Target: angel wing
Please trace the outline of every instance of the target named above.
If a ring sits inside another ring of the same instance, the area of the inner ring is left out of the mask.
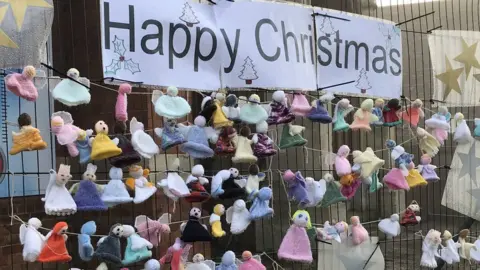
[[[188,261],[188,257],[190,252],[190,250],[192,247],[192,245],[190,244],[186,244],[183,249],[182,256],[181,254],[181,259],[182,263],[186,263]]]
[[[261,255],[255,255],[253,256],[251,257],[261,263]]]
[[[103,236],[105,237],[100,238],[97,243],[97,248],[102,242],[103,244],[103,242],[107,237],[108,236]]]
[[[152,93],[152,98],[151,100],[154,105],[155,105],[156,101],[163,95],[163,92],[159,90],[154,90]]]
[[[154,132],[156,135],[156,136],[161,137],[163,132],[163,128],[156,128],[155,127]]]
[[[233,206],[229,207],[226,211],[226,222],[229,224],[233,223],[232,222],[234,210]]]
[[[244,188],[245,187],[247,183],[247,179],[246,178],[243,178],[239,179],[235,179],[234,182],[239,186],[242,188]]]
[[[181,123],[180,123],[178,124],[177,125],[178,129],[181,134],[186,137],[191,127],[192,126],[187,126]]]
[[[78,81],[83,84],[87,87],[90,88],[90,80],[88,78],[84,77],[79,77]]]
[[[243,263],[240,259],[236,258],[235,259],[235,264],[237,268],[240,267],[241,264]]]
[[[335,164],[336,154],[331,152],[329,152],[321,155],[323,161],[326,166],[331,166]]]
[[[19,229],[19,234],[20,242],[23,246],[24,245],[26,241],[25,242],[26,238],[25,240],[25,235],[27,231],[27,229],[26,224],[22,224]]]
[[[216,130],[211,127],[205,127],[204,130],[207,137],[212,143],[216,143],[218,139],[218,134]]]
[[[63,111],[59,111],[52,114],[51,118],[58,116],[62,118],[64,122],[64,124],[73,124],[73,119],[70,113],[68,112]]]
[[[214,261],[210,260],[206,260],[202,262],[210,268],[210,269],[215,270],[216,265]]]
[[[169,213],[165,213],[157,220],[162,224],[169,224],[171,221],[171,214]]]
[[[419,165],[418,164],[417,169],[421,174],[422,171],[424,166],[422,165]]]
[[[135,220],[134,227],[138,228],[138,226],[144,223],[151,221],[154,221],[152,220],[145,215],[140,215],[135,218]]]
[[[143,238],[136,234],[134,234],[130,237],[131,241],[131,248],[133,251],[137,251],[145,247],[149,248],[147,249],[152,249],[154,245],[147,240]]]
[[[182,222],[180,226],[180,230],[182,233],[185,228],[187,224],[188,223],[184,222],[183,223]]]

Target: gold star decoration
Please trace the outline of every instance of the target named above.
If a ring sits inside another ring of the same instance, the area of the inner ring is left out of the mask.
[[[12,10],[16,23],[18,31],[20,31],[22,27],[25,17],[26,11],[28,7],[35,7],[54,8],[49,3],[44,0],[0,0],[0,2],[7,3],[8,3]]]
[[[445,57],[446,65],[446,71],[443,73],[434,76],[445,84],[444,99],[445,100],[448,95],[453,91],[455,91],[461,95],[462,91],[459,86],[458,79],[462,72],[463,72],[464,68],[453,69],[451,64],[447,57]]]
[[[1,25],[0,28],[0,46],[11,48],[18,48],[18,45],[1,29]],[[5,16],[8,9],[8,6],[3,6],[1,7],[0,8],[0,26],[3,21]]]
[[[472,45],[470,47],[462,37],[462,53],[456,57],[455,56],[454,60],[464,64],[466,73],[466,77],[467,79],[469,75],[472,67],[479,68],[480,68],[480,64],[475,56],[478,42],[476,42]]]

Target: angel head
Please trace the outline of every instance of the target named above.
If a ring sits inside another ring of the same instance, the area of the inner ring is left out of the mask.
[[[293,223],[298,226],[301,227],[305,227],[309,229],[312,227],[311,222],[310,216],[308,212],[304,210],[297,210],[294,214],[292,218]]]
[[[421,156],[420,163],[420,164],[425,165],[426,165],[430,164],[432,160],[430,156],[428,154],[424,154]]]
[[[395,147],[396,147],[396,142],[393,140],[389,139],[385,142],[387,143],[385,144],[388,149],[391,150]]]
[[[31,125],[31,119],[30,115],[26,113],[22,113],[18,118],[17,120],[18,124],[20,127],[29,126]]]
[[[73,79],[78,80],[78,79],[80,75],[79,71],[78,70],[74,68],[70,68],[67,72],[67,76]]]
[[[234,94],[229,94],[226,98],[225,102],[225,106],[230,107],[235,107],[238,103],[238,99],[236,95]]]
[[[168,127],[173,128],[175,127],[177,123],[175,119],[165,118],[164,123],[164,127]]]
[[[340,111],[340,110],[349,112],[350,111],[353,109],[353,106],[351,105],[349,100],[344,98],[337,102],[336,107],[335,105],[333,121],[335,123],[337,120],[338,111]]]
[[[387,103],[386,107],[387,106],[388,109],[389,107],[389,109],[397,111],[398,110],[401,108],[400,101],[399,99],[393,98],[395,99],[390,99]]]
[[[196,164],[198,165],[193,166],[191,170],[192,175],[196,177],[199,177],[204,175],[204,167],[200,164]]]
[[[218,91],[216,95],[215,94],[215,99],[223,103],[224,101],[225,103],[225,92],[223,91]]]
[[[370,111],[372,110],[374,105],[374,101],[371,99],[368,99],[364,100],[361,104],[361,106],[360,106],[362,110],[366,111]]]
[[[461,113],[459,112],[455,114],[454,119],[458,122],[462,121],[463,119],[464,121],[464,115]]]
[[[385,101],[383,99],[379,98],[375,100],[375,107],[378,108],[383,108],[384,104],[385,106]]]
[[[89,163],[86,170],[82,176],[82,178],[83,180],[96,181],[96,175],[95,175],[97,168],[97,166],[90,163]]]
[[[144,173],[144,172],[143,168],[139,165],[134,165],[129,167],[129,172],[130,176],[131,176],[136,179],[141,177]]]
[[[93,221],[89,221],[82,225],[80,232],[82,234],[91,235],[95,234],[97,227],[95,222]]]
[[[97,134],[108,134],[109,130],[108,126],[104,121],[100,120],[95,125],[95,130]]]
[[[65,185],[71,178],[72,180],[72,176],[70,173],[70,166],[68,165],[60,164],[60,166],[58,172],[56,176],[56,181],[57,185]]]
[[[412,107],[417,108],[421,108],[423,106],[423,102],[419,99],[417,99],[412,102]]]
[[[333,182],[334,180],[334,178],[332,174],[328,173],[326,173],[323,178],[326,182]]]
[[[244,137],[249,137],[251,133],[251,131],[249,127],[247,126],[245,126],[241,128],[240,131],[240,135]]]
[[[199,263],[204,261],[205,260],[204,256],[200,253],[198,253],[194,255],[192,259],[192,262],[195,263]]]
[[[470,232],[468,229],[464,229],[460,231],[459,234],[459,238],[465,239],[469,236]]]
[[[201,216],[201,210],[198,208],[194,207],[190,210],[189,215],[191,219],[192,217],[195,218],[199,219]]]
[[[122,237],[124,232],[124,228],[123,225],[119,224],[116,224],[111,227],[109,235],[112,236],[118,237]]]
[[[268,123],[265,121],[263,121],[259,123],[256,126],[256,131],[257,133],[261,133],[263,134],[267,133],[268,129]]]
[[[213,210],[214,214],[218,215],[219,216],[223,215],[225,212],[225,208],[223,204],[219,204],[215,205]]]
[[[271,199],[272,197],[272,189],[268,187],[262,187],[257,194],[257,198],[263,201],[266,201]]]
[[[392,220],[390,221],[398,222],[399,220],[399,215],[397,214],[392,214],[390,218]]]
[[[305,181],[307,185],[309,185],[313,184],[315,180],[313,179],[315,178],[309,177],[305,177]]]
[[[338,222],[334,225],[334,226],[337,232],[340,233],[347,232],[348,230],[348,224],[346,222],[342,221]]]
[[[360,220],[358,216],[352,216],[350,219],[351,224],[354,225],[358,225],[360,224]]]
[[[259,168],[257,164],[252,164],[250,165],[248,170],[250,175],[258,175],[259,171]]]
[[[121,94],[130,94],[132,92],[132,88],[130,84],[126,83],[121,83],[123,84],[120,84],[118,91]]]
[[[253,255],[252,254],[250,251],[244,251],[242,254],[242,259],[245,261],[251,259]]]
[[[452,234],[447,230],[445,230],[442,236],[445,241],[452,239]]]
[[[337,156],[343,157],[347,157],[348,156],[350,152],[350,148],[346,145],[342,145],[342,147],[341,145],[337,152]]]
[[[225,265],[231,265],[235,264],[235,253],[232,251],[226,251],[222,257],[222,264]]]
[[[287,182],[293,182],[295,179],[295,174],[290,170],[288,170],[284,172],[283,176],[283,180]]]
[[[433,245],[437,246],[441,244],[441,234],[439,231],[432,229],[426,234],[424,242],[425,240],[428,245]]]
[[[111,167],[109,171],[109,175],[110,179],[119,180],[121,180],[123,177],[123,173],[122,169],[114,167]]]
[[[29,66],[25,66],[22,73],[25,77],[31,80],[32,79],[36,76],[36,71],[35,67],[34,67],[30,65]]]
[[[151,259],[147,261],[144,266],[144,270],[160,270],[160,262],[158,260],[154,259]]]
[[[261,100],[259,96],[256,94],[252,94],[248,99],[248,101],[255,104],[259,104]]]
[[[236,200],[233,205],[233,210],[237,212],[239,212],[245,209],[246,209],[246,204],[244,200],[240,199],[238,200]]]
[[[272,100],[279,103],[285,104],[286,99],[286,95],[285,95],[284,91],[280,90],[275,91],[272,95]]]
[[[230,177],[233,178],[237,178],[239,177],[239,173],[238,169],[234,168],[231,168],[229,169],[230,173]]]
[[[204,116],[198,115],[200,116],[197,116],[194,120],[194,124],[199,127],[205,127],[206,123],[206,120]]]
[[[418,212],[420,211],[420,207],[416,201],[412,201],[410,205],[407,207],[414,212]]]
[[[326,92],[325,94],[320,97],[319,96],[319,101],[323,103],[329,102],[333,100],[334,98],[335,100],[335,98],[334,94],[330,92]],[[316,106],[316,101],[315,104]]]
[[[121,236],[126,237],[127,237],[127,238],[135,233],[135,228],[134,230],[133,226],[127,225],[123,225],[123,235]]]
[[[30,226],[36,229],[38,229],[42,226],[42,222],[37,218],[30,218],[28,221],[28,226]]]
[[[178,88],[174,86],[169,86],[167,89],[166,94],[170,96],[174,97],[178,95]]]
[[[438,113],[445,116],[449,113],[448,110],[449,109],[445,106],[439,106],[438,109]]]
[[[68,228],[68,224],[65,222],[57,222],[52,230],[52,234],[53,233],[60,235],[65,234],[67,232]]]

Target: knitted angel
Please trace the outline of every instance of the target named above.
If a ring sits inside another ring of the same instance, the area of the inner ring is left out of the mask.
[[[348,200],[342,194],[340,190],[340,185],[333,177],[330,173],[326,173],[323,178],[326,182],[326,191],[320,204],[323,207],[327,207],[333,204]]]
[[[369,177],[381,168],[385,163],[385,161],[379,158],[375,155],[375,153],[372,148],[368,147],[367,147],[365,151],[363,152],[357,150],[352,152],[354,159],[353,157],[353,162],[357,164],[360,164],[361,168],[361,172],[360,176],[365,179]]]
[[[431,133],[434,138],[442,145],[444,144],[444,141],[448,139],[448,133],[450,130],[450,125],[451,115],[448,111],[448,108],[444,106],[438,106],[438,112],[434,114],[431,118],[426,120],[425,123],[428,132]]]
[[[87,78],[81,77],[79,72],[76,68],[72,68],[67,71],[67,75],[69,79],[63,79],[51,92],[52,97],[67,106],[77,106],[82,104],[86,104],[90,103],[91,97],[89,92],[90,82]]]
[[[318,205],[322,200],[325,194],[327,188],[326,183],[326,181],[322,179],[316,182],[313,178],[309,177],[305,177],[306,184],[307,194],[309,201],[309,203],[305,206],[310,207],[314,207]]]
[[[247,178],[247,183],[245,188],[247,193],[249,197],[253,198],[260,188],[259,189],[260,182],[265,180],[265,174],[260,172],[259,173],[259,168],[257,164],[251,164],[249,168],[249,174]]]
[[[339,222],[333,225],[330,225],[330,221],[326,221],[323,226],[324,227],[316,228],[316,236],[318,240],[326,241],[333,240],[337,241],[339,243],[343,242],[342,241],[342,240],[348,232],[348,224],[345,222]]]
[[[130,140],[127,138],[126,133],[127,127],[125,122],[121,121],[117,121],[115,124],[114,129],[118,143],[117,145],[123,152],[119,155],[108,158],[110,164],[115,167],[122,168],[127,167],[140,162],[142,159],[141,155],[135,150]]]
[[[230,231],[233,234],[240,234],[244,232],[251,223],[251,218],[250,213],[247,208],[244,200],[239,199],[234,202],[233,206],[229,207],[226,212],[226,220],[228,224],[231,224]]]
[[[208,242],[212,240],[210,233],[208,230],[206,225],[200,223],[201,213],[201,209],[194,207],[190,211],[188,221],[181,224],[180,229],[182,233],[181,240],[188,243],[199,242]]]
[[[139,235],[149,241],[155,247],[157,247],[161,241],[161,236],[166,233],[170,233],[171,231],[169,224],[171,220],[171,214],[165,213],[157,220],[153,220],[144,215],[140,215],[136,217],[135,221],[135,225],[134,225],[137,230]]]
[[[22,256],[24,261],[29,262],[35,262],[43,248],[46,240],[44,235],[37,230],[42,226],[42,222],[37,218],[30,218],[27,223],[20,226],[19,232],[20,242],[23,246]]]
[[[351,232],[352,241],[354,245],[358,245],[364,242],[369,239],[369,235],[368,232],[363,226],[360,222],[360,220],[358,216],[352,216],[350,220],[351,222]]]
[[[47,147],[47,143],[41,138],[40,130],[32,126],[31,116],[26,113],[22,113],[17,120],[20,130],[17,132],[12,131],[12,141],[13,145],[9,152],[10,155],[15,155],[23,151],[27,151],[42,150]]]
[[[215,146],[215,154],[218,155],[229,155],[235,153],[236,147],[236,143],[238,139],[237,136],[237,132],[235,128],[231,126],[227,126],[219,129],[218,139]]]
[[[208,179],[204,177],[204,167],[200,164],[196,164],[198,165],[193,166],[191,170],[191,174],[186,178],[186,184],[191,194],[185,198],[186,201],[191,203],[196,202],[202,202],[207,200],[210,198],[210,194],[209,194],[204,186],[209,183]]]
[[[472,253],[474,256],[478,254],[478,249],[476,250],[477,245],[467,242],[467,239],[470,233],[469,229],[464,229],[459,232],[458,242],[460,245],[459,252],[459,256],[464,259],[470,262],[470,261],[473,257],[472,256]]]
[[[398,125],[402,123],[402,120],[400,120],[399,115],[399,111],[402,107],[400,104],[400,100],[395,98],[394,99],[390,99],[384,107],[382,112],[383,114],[384,124],[382,125],[389,127],[397,126]]]
[[[201,116],[197,116],[194,121],[194,125],[186,126],[182,124],[178,124],[179,129],[185,137],[187,141],[180,146],[180,150],[186,153],[192,157],[192,158],[201,159],[212,157],[214,155],[214,151],[209,147],[209,142],[216,143],[218,136],[213,128],[209,127],[206,127],[206,121],[205,117]]]
[[[123,172],[121,168],[111,167],[109,171],[109,176],[111,180],[105,186],[101,195],[101,199],[107,206],[111,207],[119,204],[132,202],[133,198],[129,194],[123,181]]]
[[[185,270],[215,270],[215,262],[211,260],[205,260],[204,256],[202,254],[198,253],[193,256],[192,261],[191,263],[187,263],[186,266]]]
[[[133,227],[129,225],[123,225],[123,237],[127,237],[127,243],[122,262],[123,266],[128,265],[150,258],[152,255],[151,249],[153,248],[153,244],[138,235]]]
[[[151,136],[144,131],[144,123],[140,122],[134,117],[130,120],[130,131],[132,135],[131,142],[135,150],[143,157],[147,159],[151,158],[155,155],[159,153],[159,148]]]
[[[240,114],[239,116],[240,120],[248,124],[257,124],[264,121],[268,120],[268,116],[267,112],[260,103],[260,97],[256,94],[252,94],[248,99],[248,103],[242,106],[240,110]]]
[[[154,90],[152,93],[152,102],[155,108],[155,112],[160,116],[173,119],[181,118],[187,115],[191,112],[191,108],[188,102],[182,97],[178,96],[178,91],[177,87],[173,86],[169,86],[165,94],[159,90]]]
[[[351,173],[351,165],[347,158],[350,153],[350,148],[346,145],[342,145],[338,150],[335,157],[334,162],[335,168],[338,176],[340,176],[347,175]]]
[[[234,252],[229,250],[230,251],[226,251],[222,257],[220,265],[217,266],[215,270],[237,270],[238,268],[237,264],[237,260]]]
[[[378,121],[378,117],[376,115],[372,114],[373,105],[374,103],[372,99],[365,99],[361,104],[360,108],[356,111],[354,116],[354,120],[350,126],[350,129],[355,130],[359,130],[371,131],[370,123]]]
[[[436,167],[437,166],[431,164],[432,159],[431,158],[428,154],[423,154],[420,160],[420,165],[418,165],[417,169],[421,174],[424,179],[429,182],[434,182],[439,180],[440,179],[435,171]]]
[[[300,172],[293,173],[291,170],[286,170],[283,175],[283,180],[287,183],[288,187],[288,196],[289,200],[293,200],[297,201],[300,207],[302,207],[310,203],[307,192],[306,187],[305,179],[303,177]]]
[[[171,148],[175,146],[180,145],[186,142],[184,136],[180,131],[178,127],[175,119],[171,119],[165,118],[164,120],[164,124],[163,128],[155,128],[154,131],[157,136],[161,138],[161,147],[163,151],[166,151]]]
[[[293,225],[291,225],[283,239],[279,248],[277,255],[279,259],[283,259],[291,261],[306,263],[311,263],[313,260],[312,253],[310,245],[310,241],[307,234],[306,229],[312,228],[310,216],[308,212],[304,210],[297,210],[292,217]]]
[[[284,91],[278,90],[272,94],[272,101],[270,104],[270,111],[267,121],[268,125],[273,125],[284,124],[289,123],[295,120],[295,116],[290,110],[287,106],[287,99],[285,95]]]
[[[68,238],[66,234],[68,227],[67,222],[57,222],[53,228],[47,235],[45,239],[46,241],[41,252],[36,260],[43,263],[54,262],[68,262],[72,260],[72,257],[70,256],[66,247],[66,242]]]
[[[107,265],[114,267],[118,267],[122,266],[121,249],[120,238],[123,237],[124,231],[124,227],[120,224],[116,224],[111,227],[108,236],[102,237],[97,243],[97,248],[92,256],[101,262],[101,265]]]
[[[150,172],[148,169],[144,169],[138,165],[134,165],[129,168],[129,173],[132,178],[127,179],[126,184],[130,189],[135,191],[135,196],[133,200],[134,203],[137,204],[144,202],[156,193],[157,189],[154,184],[153,184],[147,180]]]
[[[371,125],[378,126],[382,126],[384,123],[383,112],[383,108],[385,104],[385,102],[383,99],[379,98],[375,100],[374,108],[373,106],[372,111],[372,115],[374,115],[379,119],[371,122]]]
[[[84,261],[89,261],[93,258],[94,248],[91,243],[91,236],[96,233],[97,228],[96,223],[93,221],[89,221],[82,225],[80,232],[80,233],[77,238],[78,238],[78,251],[80,258]]]
[[[254,199],[253,198],[253,203],[249,210],[250,212],[250,216],[252,220],[257,220],[265,218],[269,218],[273,216],[273,209],[269,207],[269,204],[273,194],[272,193],[272,189],[268,187],[262,187],[256,195]]]
[[[439,148],[441,144],[437,139],[425,130],[423,128],[417,127],[416,134],[418,138],[418,142],[420,150],[425,153],[432,157],[433,157],[439,152]]]
[[[306,127],[298,125],[293,125],[290,123],[283,127],[283,129],[278,147],[281,149],[286,149],[288,148],[301,146],[305,145],[308,141],[302,137],[301,133],[305,131]]]
[[[70,189],[70,193],[74,194],[74,200],[76,204],[79,211],[102,211],[107,210],[107,206],[104,203],[101,198],[101,194],[103,191],[103,186],[99,185],[95,183],[96,179],[96,174],[97,166],[89,163],[86,170],[82,176],[82,181],[73,185]]]
[[[458,251],[458,249],[462,246],[458,243],[454,242],[453,238],[452,240],[452,235],[449,231],[445,230],[443,234],[443,239],[445,242],[446,246],[441,249],[440,252],[440,257],[448,264],[456,263],[460,262],[460,257]]]
[[[342,100],[338,101],[335,107],[334,111],[334,115],[332,121],[334,125],[333,131],[345,131],[349,129],[351,127],[345,121],[345,117],[352,111],[354,107],[351,105],[349,100],[347,99],[340,99]]]
[[[46,214],[51,215],[55,215],[62,216],[74,214],[77,210],[77,206],[75,202],[69,192],[65,186],[68,181],[71,180],[72,176],[70,173],[70,166],[62,164],[61,163],[59,168],[58,173],[54,170],[50,170],[50,179],[45,192],[45,197],[41,200],[45,202],[45,210]]]
[[[75,143],[79,139],[83,139],[86,135],[85,131],[74,125],[72,117],[70,113],[64,111],[60,111],[52,114],[51,120],[52,132],[56,135],[58,143],[67,147],[70,156],[74,157],[78,156],[79,152]]]
[[[22,73],[16,73],[8,74],[5,78],[5,82],[6,88],[14,94],[29,101],[35,101],[38,97],[38,92],[37,88],[34,83],[33,80],[36,74],[36,69],[32,66],[25,66]]]
[[[229,120],[227,115],[224,111],[223,108],[226,102],[225,91],[222,89],[216,93],[215,98],[213,102],[213,107],[214,105],[216,109],[213,111],[212,118],[210,119],[215,129],[220,129],[226,127],[232,126],[233,125],[233,121]]]
[[[303,92],[294,92],[292,95],[294,96],[291,98],[292,102],[291,103],[290,110],[294,115],[304,117],[308,115],[308,114],[312,109],[312,108],[305,95]]]
[[[190,192],[184,180],[179,176],[180,159],[176,158],[173,163],[173,164],[169,166],[167,173],[167,178],[162,180],[156,184],[164,189],[168,189],[168,192],[179,198],[189,196]]]
[[[224,205],[220,204],[218,204],[214,206],[213,212],[210,217],[209,222],[211,226],[212,234],[213,237],[222,237],[226,235],[226,232],[222,229],[221,220],[221,216],[225,213],[225,209]]]
[[[401,229],[399,221],[399,215],[397,214],[392,214],[390,218],[386,218],[380,221],[378,225],[379,230],[386,234],[388,238],[390,238],[395,237],[399,235],[401,231]]]
[[[311,120],[313,122],[317,122],[325,124],[328,124],[332,122],[332,118],[326,108],[327,103],[331,102],[335,97],[332,93],[327,93],[323,95],[317,100],[313,101],[312,102],[312,110],[308,113],[307,118]]]
[[[456,123],[456,127],[453,140],[458,144],[466,144],[470,142],[471,142],[472,138],[471,132],[462,113],[456,113],[454,117],[454,119]]]
[[[422,109],[423,103],[420,99],[416,99],[416,100],[412,102],[410,106],[404,111],[402,113],[402,118],[404,122],[410,123],[413,127],[417,126],[420,119],[420,118],[424,118],[424,112]]]
[[[253,163],[257,161],[257,157],[255,156],[253,151],[252,149],[252,145],[254,141],[250,139],[251,131],[249,127],[245,126],[240,129],[240,135],[236,137],[236,141],[233,142],[236,146],[236,150],[234,155],[232,158],[232,162],[235,163]]]
[[[275,149],[273,140],[267,135],[268,130],[268,126],[267,122],[262,122],[256,125],[256,134],[255,132],[252,138],[252,142],[254,143],[253,150],[255,156],[259,158],[268,157],[277,154],[277,150]]]
[[[407,208],[403,214],[400,224],[403,226],[407,226],[416,225],[421,221],[421,217],[416,215],[416,213],[420,212],[420,207],[417,202],[414,199],[409,206]]]
[[[237,169],[235,168],[231,168],[227,170],[222,170],[217,173],[212,179],[211,188],[211,196],[215,198],[225,193],[225,191],[223,188],[223,183],[229,179],[238,177],[239,173]]]
[[[441,244],[441,234],[440,232],[433,229],[431,229],[427,234],[424,239],[422,245],[422,251],[423,253],[421,258],[420,265],[426,267],[431,268],[433,269],[437,267],[436,257],[441,257],[438,253],[438,248]]]
[[[166,253],[160,260],[161,265],[170,264],[170,270],[183,270],[188,259],[189,253],[192,246],[191,244],[185,243],[179,238],[176,238],[174,244],[168,248]]]
[[[230,94],[226,97],[224,105],[222,106],[222,110],[225,115],[228,119],[233,121],[235,122],[239,121],[240,109],[238,106],[238,99],[236,95],[234,94]]]

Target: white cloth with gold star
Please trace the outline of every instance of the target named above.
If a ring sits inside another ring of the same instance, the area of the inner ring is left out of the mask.
[[[480,106],[480,48],[477,47],[480,40],[480,32],[470,31],[444,30],[434,30],[428,38],[432,64],[433,86],[433,92],[432,99],[444,101],[446,106],[451,107]]]

